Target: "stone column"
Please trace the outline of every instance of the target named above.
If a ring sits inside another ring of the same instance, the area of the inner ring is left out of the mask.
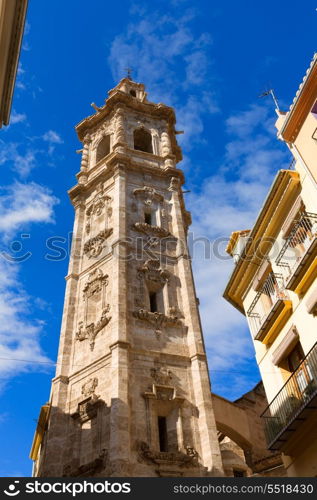
[[[124,112],[122,108],[119,108],[115,116],[115,136],[113,149],[119,152],[123,152],[126,145],[126,141],[125,126]]]
[[[172,149],[171,144],[170,137],[167,131],[163,131],[161,135],[162,157],[163,155],[165,168],[174,167],[175,165],[175,158],[173,154],[172,153]]]
[[[89,160],[89,151],[91,142],[91,138],[89,134],[86,134],[84,138],[81,162],[80,171],[77,177],[78,177],[78,182],[81,184],[85,184],[87,181],[87,175]]]

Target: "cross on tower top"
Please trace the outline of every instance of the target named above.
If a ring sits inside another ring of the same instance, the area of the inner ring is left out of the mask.
[[[125,68],[126,73],[127,71],[127,78],[131,80],[132,80],[131,76],[133,71],[133,68],[129,67],[127,67],[128,68]]]

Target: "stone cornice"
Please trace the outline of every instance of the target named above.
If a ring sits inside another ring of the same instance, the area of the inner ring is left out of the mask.
[[[89,364],[87,365],[73,365],[78,367],[79,368],[68,376],[70,382],[79,375],[81,376],[85,376],[90,373],[91,370],[96,370],[98,365],[108,361],[109,360],[110,362],[111,352],[109,351],[105,355],[95,360]],[[52,383],[56,383],[60,381],[60,376],[59,376],[52,379]]]
[[[130,342],[125,341],[121,340],[119,340],[109,346],[110,350],[111,351],[118,348],[127,349],[129,349],[131,346]]]
[[[68,193],[73,205],[75,199],[79,196],[85,194],[97,184],[100,182],[100,178],[106,180],[112,176],[118,168],[124,168],[136,171],[138,170],[145,173],[151,174],[152,176],[163,177],[179,177],[181,185],[184,184],[184,175],[181,169],[171,167],[165,168],[157,168],[134,161],[131,157],[123,153],[114,152],[108,156],[107,166],[102,169],[94,176],[90,178],[84,183],[79,183],[72,187],[68,192]],[[88,174],[92,174],[93,170],[90,170]],[[80,171],[78,176],[80,179]],[[87,178],[87,173],[84,174]]]
[[[95,126],[112,112],[116,108],[123,107],[146,114],[158,119],[166,119],[170,123],[174,125],[176,123],[174,109],[161,103],[156,104],[151,102],[141,102],[140,100],[134,99],[128,94],[117,89],[105,102],[106,104],[99,108],[96,114],[90,115],[77,124],[75,128],[78,135],[79,140],[83,141],[85,135],[91,128]]]

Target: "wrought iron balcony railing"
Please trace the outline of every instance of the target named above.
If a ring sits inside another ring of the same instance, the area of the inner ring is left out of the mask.
[[[308,418],[312,417],[316,419],[317,415],[316,403],[317,399],[317,342],[308,353],[305,358],[299,365],[266,409],[261,416],[264,420],[265,424],[265,431],[269,449],[274,450],[282,450],[288,440],[294,433],[300,424]]]
[[[293,290],[297,286],[301,276],[296,281],[296,276],[305,272],[305,266],[310,264],[314,257],[317,246],[317,214],[307,212],[303,212],[298,220],[295,224],[289,236],[286,240],[276,260],[277,265],[280,266],[283,277],[285,281],[285,286]]]
[[[271,272],[252,302],[247,312],[247,316],[249,317],[250,326],[253,337],[257,340],[262,340],[263,337],[272,324],[276,315],[278,314],[283,307],[285,302],[289,300],[288,295],[284,288],[284,284],[282,275]]]

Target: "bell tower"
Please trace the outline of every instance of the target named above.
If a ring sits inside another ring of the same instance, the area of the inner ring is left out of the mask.
[[[80,171],[77,175],[78,183],[68,192],[75,210],[73,238],[66,289],[56,375],[52,382],[50,402],[42,407],[30,457],[35,461],[34,476],[223,476],[223,470],[212,404],[207,363],[186,237],[191,215],[185,208],[181,187],[184,182],[183,172],[176,165],[182,158],[176,139],[174,110],[166,105],[149,102],[143,85],[124,77],[110,93],[102,108],[92,104],[95,113],[79,123],[75,129],[83,145]]]

